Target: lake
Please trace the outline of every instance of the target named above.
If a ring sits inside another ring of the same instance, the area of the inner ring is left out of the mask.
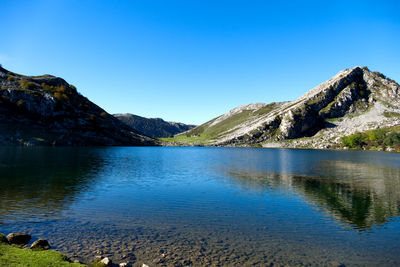
[[[17,231],[31,233],[34,239],[41,237],[48,239],[57,250],[86,262],[92,262],[95,255],[111,256],[113,262],[130,262],[140,267],[143,263],[150,265],[184,266],[189,265],[244,266],[248,265],[269,266],[289,265],[354,266],[400,266],[400,155],[382,152],[236,148],[176,147],[32,148],[1,147],[0,154],[0,231],[6,234]]]

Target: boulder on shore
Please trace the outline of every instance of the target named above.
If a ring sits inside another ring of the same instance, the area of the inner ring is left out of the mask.
[[[35,250],[46,250],[50,249],[51,246],[50,245],[48,241],[44,239],[39,239],[32,243],[32,246],[31,244],[30,249]]]
[[[24,246],[28,244],[31,239],[31,235],[24,233],[9,233],[6,238],[9,243],[11,244],[15,244],[20,246]]]
[[[103,258],[100,262],[101,263],[105,266],[112,266],[112,261],[107,257]]]

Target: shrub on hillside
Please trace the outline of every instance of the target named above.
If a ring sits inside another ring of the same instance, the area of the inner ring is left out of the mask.
[[[69,99],[67,95],[63,93],[59,92],[54,92],[54,97],[59,101],[67,101]]]
[[[107,117],[107,113],[103,111],[103,112],[100,113],[100,115],[102,118],[106,118]]]
[[[392,132],[391,132],[384,138],[383,143],[387,146],[392,146],[398,144],[400,144],[400,133]]]
[[[394,131],[390,129],[387,128],[383,129],[370,130],[362,133],[358,132],[354,134],[347,136],[341,138],[342,146],[352,148],[363,148],[368,149],[380,147],[384,149],[387,147],[393,147],[397,150],[400,145],[400,134],[398,131]]]
[[[342,138],[342,145],[348,147],[353,148],[361,146],[362,142],[362,134],[360,133],[355,133],[355,134],[348,136]]]
[[[72,91],[76,93],[77,91],[76,87],[74,85],[70,84],[69,83],[69,87],[71,90]]]
[[[25,80],[20,80],[19,82],[21,87],[24,89],[31,90],[35,88],[35,84],[32,82]]]

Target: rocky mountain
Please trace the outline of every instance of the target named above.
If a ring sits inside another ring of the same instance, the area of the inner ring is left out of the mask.
[[[187,125],[182,123],[172,122],[167,122],[160,118],[148,118],[142,117],[132,114],[127,113],[125,114],[115,114],[113,115],[124,123],[136,130],[148,136],[159,138],[157,137],[169,137],[189,130],[195,127],[195,125]]]
[[[341,71],[332,78],[314,88],[299,98],[293,101],[266,104],[262,103],[252,104],[238,107],[181,135],[176,136],[173,141],[182,144],[198,144],[224,146],[238,146],[257,145],[267,147],[298,147],[329,148],[339,144],[342,137],[360,131],[365,131],[382,127],[391,127],[400,124],[400,88],[399,84],[378,72],[372,72],[366,67],[357,67]]]
[[[155,145],[157,141],[134,130],[103,110],[99,107],[77,92],[76,88],[61,78],[49,75],[37,76],[25,76],[8,71],[0,66],[0,145],[58,145],[62,146],[109,145]]]

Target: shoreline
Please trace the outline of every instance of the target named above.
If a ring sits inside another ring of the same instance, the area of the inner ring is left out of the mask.
[[[132,263],[126,262],[122,262],[118,264],[113,263],[109,257],[99,255],[94,257],[92,262],[85,263],[78,260],[78,256],[68,256],[55,249],[52,249],[48,241],[40,238],[32,243],[31,236],[28,234],[19,232],[17,233],[9,233],[7,236],[0,232],[0,266],[57,266],[80,267],[108,267],[116,266],[123,267],[132,266]]]

